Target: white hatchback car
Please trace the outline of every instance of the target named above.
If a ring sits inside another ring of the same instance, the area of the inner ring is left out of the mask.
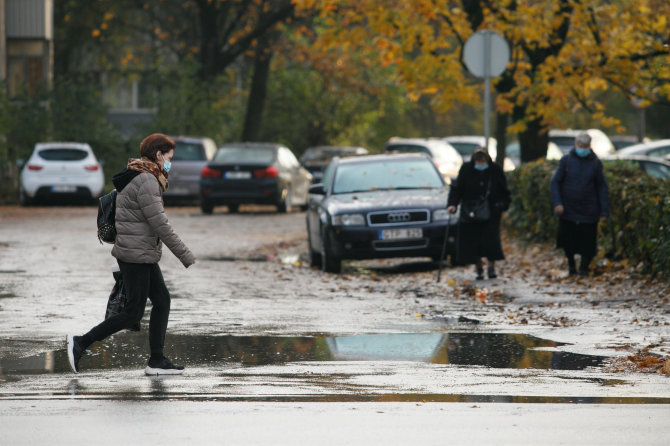
[[[104,175],[101,166],[97,160],[89,144],[72,142],[52,142],[48,143],[37,143],[31,156],[23,168],[20,177],[20,201],[22,205],[28,205],[37,200],[53,198],[72,198],[88,200],[96,199],[102,194],[104,186]]]

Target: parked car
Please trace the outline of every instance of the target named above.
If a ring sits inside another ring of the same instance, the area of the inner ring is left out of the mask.
[[[506,155],[515,165],[517,167],[521,165],[520,152],[520,146],[519,142],[514,142],[506,145]],[[544,158],[548,160],[558,160],[562,158],[563,154],[559,147],[553,142],[549,142],[548,145],[547,151]]]
[[[368,150],[362,147],[344,146],[315,146],[306,149],[301,156],[299,161],[312,175],[314,184],[320,182],[323,176],[323,172],[329,163],[331,159],[337,156],[342,157],[346,156],[365,155],[369,153]]]
[[[484,136],[468,135],[464,135],[462,136],[453,136],[445,137],[444,140],[453,146],[459,153],[462,157],[464,162],[468,162],[474,150],[478,147],[487,147],[489,155],[495,162],[497,155],[497,140],[494,138],[489,138],[487,145]],[[504,171],[510,171],[515,169],[515,164],[507,155],[503,164]]]
[[[308,198],[308,189],[312,181],[311,174],[303,168],[289,148],[281,144],[271,143],[231,143],[220,147],[213,158],[201,172],[200,191],[202,213],[211,214],[215,206],[226,205],[230,212],[237,212],[240,204],[275,204],[280,212],[289,212],[295,204],[306,209]]]
[[[670,179],[670,161],[659,158],[650,157],[642,155],[627,155],[618,153],[618,154],[602,157],[602,161],[625,161],[637,164],[640,168],[642,170],[652,177],[662,179]]]
[[[641,141],[639,141],[637,136],[633,135],[614,135],[610,137],[610,139],[615,147],[616,150],[618,151],[622,149],[639,143],[647,143],[651,141],[650,139],[646,137]]]
[[[169,175],[169,186],[163,195],[167,199],[182,198],[189,199],[198,198],[200,194],[200,179],[202,170],[213,157],[217,150],[216,144],[211,138],[203,137],[181,137],[172,137],[176,146]]]
[[[445,237],[447,224],[451,225],[447,248],[448,253],[453,254],[455,249],[455,228],[458,216],[449,216],[446,211],[448,187],[431,159],[426,154],[383,154],[348,158],[333,158],[324,175],[323,182],[310,187],[310,200],[306,220],[308,238],[310,266],[320,266],[327,272],[340,272],[343,259],[364,259],[402,257],[429,257],[439,262]]]
[[[458,173],[463,161],[459,154],[450,144],[438,139],[403,138],[393,137],[384,145],[383,152],[388,153],[394,152],[411,153],[423,153],[431,158],[448,185],[458,176]]]
[[[575,139],[580,133],[585,132],[589,134],[592,138],[591,147],[595,154],[599,157],[603,157],[615,153],[615,147],[607,135],[602,131],[598,129],[577,130],[575,129],[553,129],[549,131],[549,141],[555,143],[561,150],[563,154],[568,153],[575,145]]]
[[[617,154],[626,155],[643,155],[645,156],[662,158],[670,154],[670,139],[665,139],[644,143],[635,144],[620,150]]]
[[[42,142],[35,145],[34,150],[27,163],[23,166],[20,176],[20,203],[27,206],[37,200],[48,200],[65,198],[91,201],[96,199],[102,194],[104,186],[104,176],[102,168],[89,144],[76,142]]]

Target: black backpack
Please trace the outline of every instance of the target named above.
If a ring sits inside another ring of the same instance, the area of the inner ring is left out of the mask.
[[[117,192],[115,188],[109,193],[99,198],[98,207],[97,225],[98,229],[98,238],[101,244],[104,242],[112,244],[115,242],[116,235],[115,222],[115,216]]]

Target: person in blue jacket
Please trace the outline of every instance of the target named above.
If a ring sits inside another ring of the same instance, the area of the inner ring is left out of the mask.
[[[554,213],[560,218],[557,239],[557,247],[563,249],[568,261],[569,275],[588,276],[590,264],[596,253],[596,244],[599,219],[606,220],[609,215],[608,186],[603,171],[602,162],[590,148],[591,137],[585,132],[578,135],[575,140],[575,147],[559,161],[558,167],[552,177],[550,187],[551,197]],[[579,270],[576,269],[575,254],[581,255]]]

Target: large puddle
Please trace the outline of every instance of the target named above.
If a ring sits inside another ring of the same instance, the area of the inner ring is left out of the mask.
[[[312,361],[412,361],[439,364],[449,364],[495,368],[573,370],[599,366],[605,358],[558,351],[556,342],[519,334],[477,333],[422,333],[372,334],[328,337],[216,336],[168,335],[165,353],[176,362],[189,366],[205,367],[226,363],[232,363],[253,366]],[[148,333],[124,332],[92,347],[82,359],[80,365],[87,370],[119,368],[137,369],[146,366],[148,347]],[[65,348],[35,356],[0,359],[0,376],[69,372]],[[8,340],[3,340],[2,350],[20,357],[19,347]]]

